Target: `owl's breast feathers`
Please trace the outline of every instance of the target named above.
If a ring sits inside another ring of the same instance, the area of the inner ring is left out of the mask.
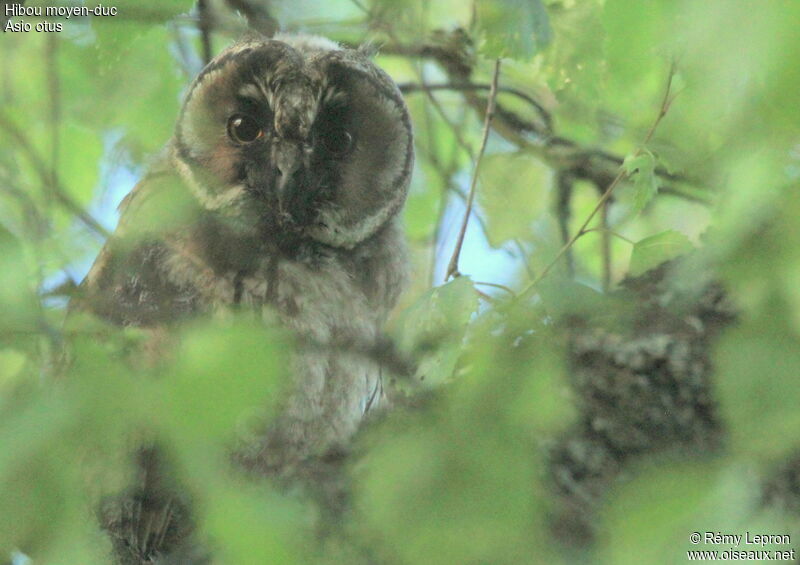
[[[347,328],[354,317],[368,320],[371,335],[383,321],[404,283],[405,259],[401,228],[392,220],[375,237],[353,250],[336,249],[294,233],[283,233],[262,227],[257,230],[243,230],[237,222],[212,213],[198,206],[181,178],[168,170],[160,170],[142,180],[121,205],[121,220],[115,233],[100,253],[86,278],[72,307],[91,311],[115,324],[137,326],[158,326],[227,308],[239,307],[259,310],[265,306],[276,309],[289,328],[315,339],[327,337],[338,328],[348,334],[365,332],[366,328]]]

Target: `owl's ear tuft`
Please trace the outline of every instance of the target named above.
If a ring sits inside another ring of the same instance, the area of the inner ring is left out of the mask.
[[[374,58],[378,53],[383,44],[384,43],[373,40],[368,40],[358,46],[357,51],[361,54],[370,59]]]

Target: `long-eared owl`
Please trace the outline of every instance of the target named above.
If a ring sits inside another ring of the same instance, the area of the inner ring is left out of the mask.
[[[381,368],[376,360],[338,345],[353,343],[365,348],[379,341],[382,324],[396,301],[407,274],[404,241],[399,214],[405,200],[413,164],[412,132],[408,112],[396,84],[361,51],[343,48],[325,39],[303,36],[245,39],[222,52],[203,69],[188,89],[171,141],[121,206],[120,223],[88,273],[74,306],[121,325],[166,328],[178,320],[236,308],[269,313],[294,335],[319,347],[298,350],[292,359],[292,385],[277,418],[248,464],[266,472],[277,472],[346,440],[356,429],[365,412],[381,400]],[[137,550],[144,559],[158,550],[146,533]]]

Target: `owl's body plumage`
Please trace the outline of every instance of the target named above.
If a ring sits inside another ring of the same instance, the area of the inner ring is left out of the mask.
[[[404,202],[413,163],[412,133],[407,111],[396,85],[364,55],[318,38],[291,36],[273,40],[255,39],[235,44],[210,62],[190,86],[173,138],[142,181],[123,202],[119,226],[89,272],[77,305],[117,324],[162,327],[184,318],[238,308],[274,317],[313,348],[299,349],[292,360],[293,386],[276,421],[258,449],[247,457],[249,466],[278,473],[351,437],[366,410],[381,398],[381,366],[362,352],[378,342],[383,322],[396,301],[406,276],[405,247],[398,214]]]

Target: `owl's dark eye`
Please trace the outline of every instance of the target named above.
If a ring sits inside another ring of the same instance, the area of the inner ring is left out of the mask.
[[[320,140],[323,147],[327,152],[336,157],[343,157],[349,154],[355,145],[355,141],[353,135],[343,128],[334,128],[323,133]]]
[[[227,128],[229,137],[234,141],[241,144],[247,144],[255,141],[264,135],[263,129],[256,120],[248,116],[238,114],[229,118]]]

